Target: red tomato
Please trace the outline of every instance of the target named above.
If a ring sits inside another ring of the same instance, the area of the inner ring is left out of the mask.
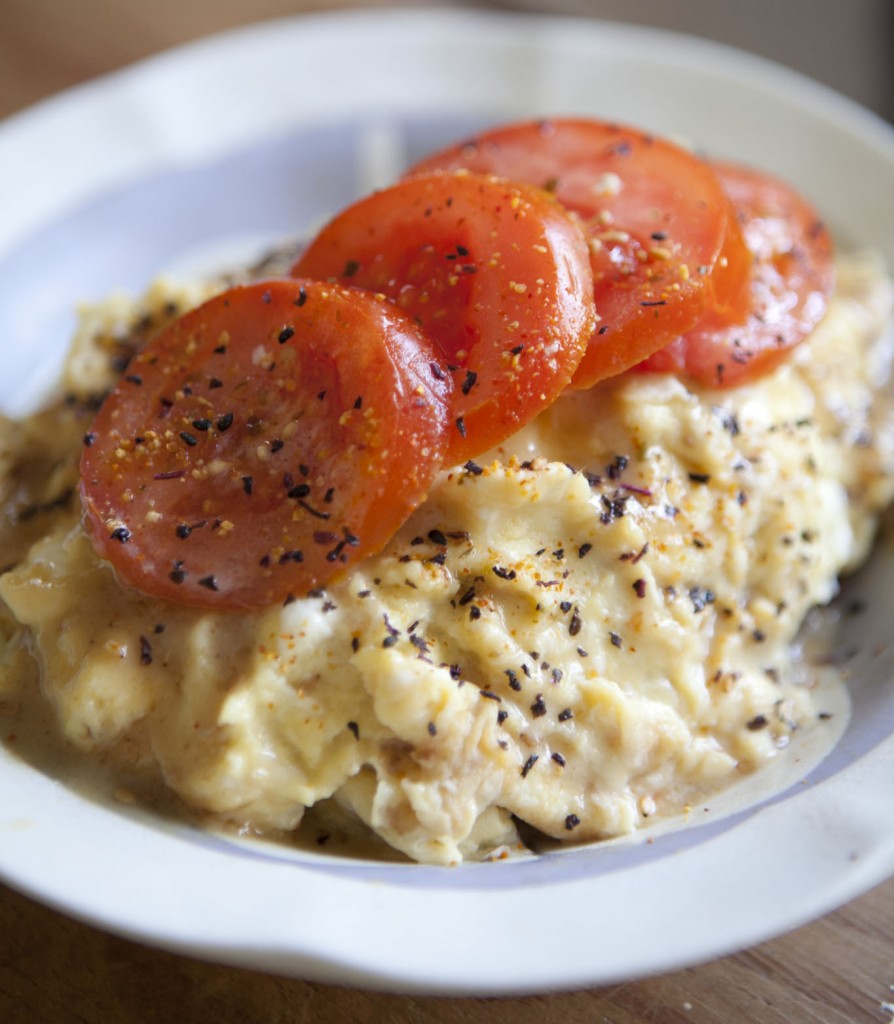
[[[770,371],[786,357],[787,353],[810,333],[823,316],[834,284],[833,245],[829,234],[811,206],[787,184],[764,173],[728,164],[718,164],[715,168],[737,211],[753,262],[746,289],[747,312],[731,319],[725,311],[713,311],[705,320],[667,348],[651,356],[643,365],[644,370],[684,374],[704,386],[728,387],[744,383]]]
[[[291,272],[300,276],[335,280],[385,295],[422,325],[440,347],[442,365],[455,382],[447,460],[458,463],[499,443],[554,400],[569,383],[595,326],[592,287],[585,237],[564,209],[542,190],[470,174],[439,174],[411,179],[367,197],[337,216],[308,246]]]
[[[88,531],[99,553],[112,563],[122,581],[150,595],[179,603],[225,609],[260,607],[323,585],[350,565],[383,546],[423,498],[443,459],[451,384],[431,372],[436,349],[412,321],[382,299],[318,282],[283,280],[232,288],[168,325],[135,356],[125,376],[103,404],[86,439],[81,464],[81,493]]]
[[[574,377],[574,387],[585,387],[634,365],[698,323],[710,307],[724,307],[738,296],[747,273],[747,255],[728,200],[707,162],[666,141],[617,125],[582,119],[559,119],[502,126],[427,158],[410,170],[411,174],[462,168],[535,184],[553,191],[561,203],[580,217],[588,235],[597,309],[602,322]]]

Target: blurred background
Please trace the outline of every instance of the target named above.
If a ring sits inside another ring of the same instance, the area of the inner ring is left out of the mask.
[[[389,7],[456,6],[537,11],[589,16],[672,29],[728,43],[779,61],[829,85],[894,122],[894,0],[552,0],[487,0],[475,3],[462,0],[390,0]],[[0,0],[0,117],[4,117],[52,93],[157,52],[199,37],[254,21],[304,12],[387,6],[377,0],[85,0]]]

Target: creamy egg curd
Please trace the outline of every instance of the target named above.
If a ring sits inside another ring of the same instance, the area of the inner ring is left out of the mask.
[[[776,761],[794,733],[822,726],[830,708],[815,695],[816,671],[799,653],[798,636],[809,610],[835,596],[839,578],[867,558],[880,514],[894,494],[894,408],[888,392],[892,350],[892,284],[872,256],[838,260],[837,285],[822,323],[779,366],[761,378],[724,390],[688,385],[672,374],[628,372],[559,398],[495,448],[441,469],[418,508],[383,548],[324,586],[253,611],[180,606],[122,584],[84,531],[77,468],[95,408],[152,331],[221,288],[157,282],[140,301],[118,298],[83,310],[55,402],[21,422],[0,419],[0,697],[6,742],[31,757],[41,745],[92,763],[122,799],[176,806],[206,825],[283,840],[303,825],[313,844],[358,821],[399,855],[437,865],[498,856],[521,848],[520,830],[566,842],[605,840],[674,816]],[[50,710],[29,742],[26,718]]]

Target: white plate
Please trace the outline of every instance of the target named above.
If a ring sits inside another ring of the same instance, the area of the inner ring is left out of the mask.
[[[45,383],[70,333],[72,305],[119,287],[138,290],[161,268],[199,266],[212,254],[245,255],[282,236],[300,234],[357,194],[389,178],[406,161],[490,121],[551,113],[591,113],[684,137],[719,155],[748,160],[791,178],[813,199],[848,243],[873,244],[894,264],[894,132],[874,116],[790,72],[725,48],[663,33],[592,22],[452,11],[331,15],[270,23],[199,43],[60,96],[0,126],[0,193],[6,197],[0,233],[0,398],[7,409],[23,409]],[[853,717],[837,749],[806,781],[756,808],[639,844],[597,847],[526,861],[445,869],[357,862],[240,846],[168,822],[90,801],[0,749],[0,877],[39,899],[121,934],[194,955],[308,978],[409,991],[511,993],[601,984],[686,965],[755,943],[830,910],[894,872],[894,819],[889,813],[894,771],[894,673],[889,652],[891,551],[880,550],[855,586],[868,610],[851,620]]]

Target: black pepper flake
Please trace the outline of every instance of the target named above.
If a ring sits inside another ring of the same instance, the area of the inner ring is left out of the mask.
[[[520,773],[522,778],[526,778],[529,773],[539,759],[539,754],[531,754],[522,767]]]
[[[493,566],[492,570],[495,575],[504,580],[510,581],[515,579],[517,574],[516,574],[515,570],[510,569],[500,566]]]
[[[129,542],[132,536],[131,532],[128,528],[121,526],[112,531],[110,535],[110,539],[118,541],[120,543],[124,544]]]
[[[458,417],[455,422],[458,431],[461,437],[466,437],[466,430],[464,421],[464,417]]]
[[[390,634],[384,638],[382,642],[382,647],[387,649],[392,647],[396,645],[399,641],[399,636],[392,634]]]
[[[212,377],[209,381],[209,389],[218,389],[224,386],[222,381],[218,378]]]
[[[565,818],[565,826],[566,830],[571,831],[575,829],[580,824],[580,820],[577,815],[572,813]]]
[[[192,421],[192,426],[196,429],[203,432],[209,430],[211,426],[211,421],[204,418],[199,418]]]
[[[246,495],[251,495],[253,490],[253,477],[250,475],[245,475],[241,478],[242,480],[243,490]]]
[[[140,663],[143,665],[149,665],[152,663],[153,657],[152,647],[150,642],[145,636],[141,635],[139,638],[140,650]]]
[[[609,479],[615,480],[619,478],[622,473],[629,464],[629,457],[625,455],[615,455],[613,462],[606,467],[606,472]]]
[[[579,547],[578,552],[578,557],[582,559],[592,550],[593,545],[587,541]]]
[[[185,539],[190,537],[193,527],[186,523],[181,523],[177,525],[175,532],[178,538]]]
[[[569,623],[568,631],[570,636],[576,636],[580,631],[582,623],[578,609],[576,607]]]
[[[764,728],[768,725],[768,720],[764,715],[759,714],[746,723],[746,728],[750,731],[758,731]]]
[[[622,644],[622,639],[618,634],[614,632],[610,632],[609,635],[611,644],[617,648],[621,648]]]
[[[508,718],[508,712],[504,709],[499,709],[497,716],[497,724],[500,725]]]
[[[473,600],[476,594],[475,587],[471,586],[459,599],[458,603],[460,606],[464,606]]]
[[[697,613],[703,611],[707,605],[712,604],[715,600],[715,594],[707,588],[694,586],[688,592],[693,605],[693,610]]]
[[[709,483],[711,479],[711,475],[706,473],[699,473],[689,472],[688,476],[691,482],[702,484],[706,484]]]
[[[461,386],[462,395],[468,395],[477,382],[477,373],[471,370],[467,370],[465,378]]]
[[[468,460],[464,465],[464,470],[471,475],[477,476],[482,474],[484,472],[483,468],[472,460]]]
[[[172,570],[169,574],[169,579],[174,583],[178,585],[183,583],[187,575],[186,571],[182,568],[183,562],[178,560],[174,562]]]
[[[492,691],[488,690],[480,690],[479,692],[481,697],[492,700],[498,702],[502,702],[501,697]]]
[[[566,764],[566,760],[562,754],[558,752],[554,752],[551,756],[551,758],[555,763],[564,768]]]
[[[547,712],[547,709],[542,694],[538,693],[536,696],[534,703],[531,704],[530,709],[532,714],[535,718],[544,716]]]
[[[342,276],[347,277],[355,276],[360,268],[360,262],[354,259],[351,259],[346,261]]]
[[[349,721],[347,724],[347,729],[354,735],[355,739],[359,741],[360,735],[359,728],[358,724],[354,721]]]
[[[301,498],[298,503],[306,511],[317,518],[324,520],[327,520],[331,518],[331,513],[321,511],[314,508]]]
[[[573,711],[569,708],[565,708],[559,713],[558,717],[558,721],[563,722],[573,719]]]
[[[440,545],[447,545],[447,538],[441,530],[437,529],[433,529],[428,532],[428,538],[434,543]]]
[[[96,434],[91,432],[84,435],[83,440],[83,445],[88,448],[92,446],[96,439]]]
[[[292,480],[291,476],[287,474],[288,482],[284,485],[288,487],[287,494],[287,498],[298,499],[307,497],[310,493],[311,488],[305,482],[292,487]],[[337,535],[334,535],[330,540],[338,540]]]
[[[162,634],[165,630],[166,626],[162,623],[157,623],[153,629],[153,633],[158,634]]]
[[[199,585],[211,591],[218,591],[218,585],[215,577],[213,574],[200,578],[198,581]]]
[[[427,727],[428,732],[431,737],[435,737],[437,734],[437,729],[435,724],[433,721],[429,721]]]
[[[231,411],[221,416],[217,421],[217,429],[221,432],[226,432],[232,424],[234,419],[234,415]]]
[[[644,598],[646,591],[646,581],[639,577],[632,585],[637,597],[641,599]]]
[[[295,329],[291,326],[286,326],[278,333],[278,342],[282,345],[289,341],[295,335]]]
[[[307,295],[306,288],[302,285],[299,290],[298,297],[294,301],[294,305],[300,308],[306,303],[307,299]]]
[[[507,677],[510,688],[515,691],[521,691],[522,687],[514,670],[510,669],[503,670]]]
[[[180,437],[187,446],[192,447],[197,445],[198,441],[196,437],[187,431],[181,431],[179,435]]]
[[[480,619],[482,613],[479,607],[473,605],[470,609],[469,615],[470,619],[475,620]]]
[[[429,365],[430,371],[435,378],[440,381],[444,381],[448,379],[447,375],[443,369],[435,362],[431,362]]]
[[[600,522],[604,525],[608,525],[616,520],[624,517],[626,513],[627,496],[623,495],[610,498],[603,494],[601,497],[601,502],[604,510],[600,515]]]
[[[135,385],[138,386],[142,385],[143,381],[142,377],[138,375],[134,374],[130,374],[125,377],[125,381],[126,381]]]

